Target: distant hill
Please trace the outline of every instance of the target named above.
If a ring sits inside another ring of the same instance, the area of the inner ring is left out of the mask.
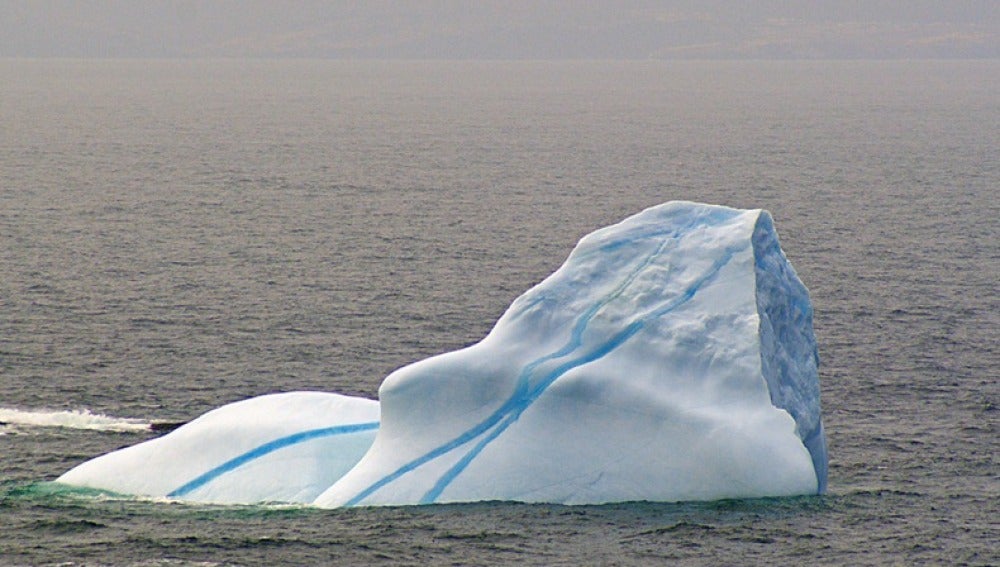
[[[692,1],[655,2],[497,1],[354,2],[235,0],[158,0],[34,1],[0,0],[0,57],[275,57],[469,59],[832,58],[1000,58],[1000,1],[994,0],[867,0],[860,2]]]

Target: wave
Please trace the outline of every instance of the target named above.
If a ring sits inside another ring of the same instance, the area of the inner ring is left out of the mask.
[[[135,432],[157,430],[161,430],[164,425],[140,419],[114,417],[101,414],[97,414],[85,409],[81,410],[58,411],[44,410],[24,410],[0,407],[0,426],[20,428],[49,427],[115,432]]]

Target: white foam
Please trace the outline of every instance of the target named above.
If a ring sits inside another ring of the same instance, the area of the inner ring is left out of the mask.
[[[115,432],[130,432],[147,431],[151,429],[152,423],[148,421],[139,419],[114,417],[92,412],[86,409],[78,410],[24,410],[12,408],[0,408],[0,422],[19,428],[42,427],[50,427]]]

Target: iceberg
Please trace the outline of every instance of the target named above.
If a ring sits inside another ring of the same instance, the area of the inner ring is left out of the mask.
[[[558,270],[514,301],[487,336],[477,344],[411,364],[390,374],[379,389],[379,401],[316,393],[292,393],[249,400],[220,408],[165,436],[89,461],[60,477],[59,481],[128,493],[208,501],[247,502],[274,500],[311,503],[324,507],[421,504],[493,500],[578,504],[630,501],[678,501],[816,494],[826,490],[827,454],[820,409],[817,353],[809,294],[782,251],[769,212],[672,201],[585,236]]]

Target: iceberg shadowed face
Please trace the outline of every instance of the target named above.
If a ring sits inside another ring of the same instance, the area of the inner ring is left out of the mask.
[[[390,505],[497,500],[583,504],[642,500],[671,501],[815,494],[825,489],[827,460],[819,403],[818,360],[808,293],[783,253],[768,212],[670,201],[584,237],[561,268],[515,301],[484,340],[470,347],[417,362],[392,373],[380,388],[380,402],[327,394],[337,399],[288,398],[296,403],[282,406],[271,400],[233,404],[224,423],[202,418],[164,437],[90,461],[59,478],[62,482],[137,494],[239,502],[282,499],[325,506]],[[149,464],[150,456],[191,466],[174,467],[170,480],[137,485],[129,478],[165,476]],[[289,425],[282,432],[241,427],[264,410]],[[237,455],[218,450],[220,437],[245,440]],[[310,411],[311,404],[336,402],[322,412]],[[296,480],[295,470],[321,471]]]

